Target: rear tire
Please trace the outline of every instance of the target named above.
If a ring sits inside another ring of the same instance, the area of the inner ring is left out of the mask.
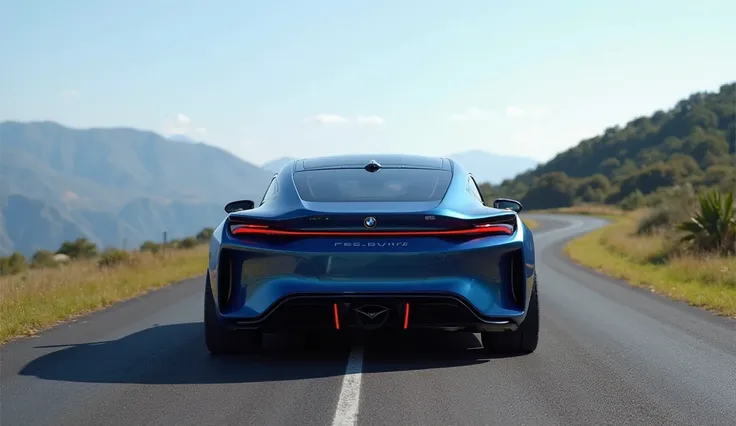
[[[536,277],[535,279],[529,305],[528,313],[518,329],[514,331],[492,332],[482,332],[481,337],[482,343],[485,351],[497,354],[526,353],[526,354],[534,352],[538,345],[540,318]]]
[[[255,352],[261,348],[262,342],[262,333],[256,330],[231,330],[226,327],[218,320],[215,302],[211,289],[208,282],[205,289],[204,306],[204,329],[206,346],[210,353],[214,355]]]

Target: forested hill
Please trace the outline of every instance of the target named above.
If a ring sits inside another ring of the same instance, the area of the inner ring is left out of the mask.
[[[663,189],[689,183],[697,190],[705,188],[733,189],[736,185],[736,82],[722,85],[717,93],[705,92],[692,94],[667,111],[658,111],[648,117],[635,118],[624,127],[617,126],[609,128],[601,135],[588,139],[532,170],[505,181],[497,186],[483,185],[484,192],[494,197],[505,196],[521,200],[527,210],[568,206],[578,203],[635,204],[656,196]]]

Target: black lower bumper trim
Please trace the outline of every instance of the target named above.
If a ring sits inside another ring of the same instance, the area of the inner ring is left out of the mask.
[[[237,329],[259,329],[265,331],[304,330],[363,330],[367,331],[391,329],[401,330],[418,329],[432,329],[450,331],[488,331],[515,330],[518,325],[515,318],[484,318],[465,301],[453,295],[435,294],[394,294],[388,295],[362,294],[321,294],[319,295],[297,295],[286,297],[261,317],[247,320],[227,320],[230,327]]]

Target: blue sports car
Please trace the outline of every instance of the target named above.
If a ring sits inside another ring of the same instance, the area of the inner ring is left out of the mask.
[[[263,333],[330,330],[337,332],[389,330],[404,332],[423,329],[480,333],[485,351],[495,352],[532,353],[538,345],[539,315],[533,234],[517,216],[522,204],[510,199],[497,199],[488,207],[472,175],[461,164],[450,159],[412,155],[344,155],[295,160],[284,166],[274,177],[258,206],[251,200],[232,201],[226,207],[227,216],[214,231],[210,247],[204,299],[204,322],[206,345],[212,354],[259,349]]]

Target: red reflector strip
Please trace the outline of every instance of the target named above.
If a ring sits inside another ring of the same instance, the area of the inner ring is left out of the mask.
[[[432,236],[455,235],[470,235],[499,234],[510,235],[514,232],[512,225],[498,224],[485,224],[476,226],[469,229],[455,230],[421,231],[291,231],[271,229],[264,225],[235,225],[231,226],[231,232],[235,235],[273,235],[296,236],[387,236]]]
[[[339,317],[338,310],[338,306],[335,302],[333,305],[334,318],[336,331],[340,329]]]
[[[406,303],[404,321],[403,328],[406,329],[408,328],[409,315],[409,311],[410,307],[409,303]]]

